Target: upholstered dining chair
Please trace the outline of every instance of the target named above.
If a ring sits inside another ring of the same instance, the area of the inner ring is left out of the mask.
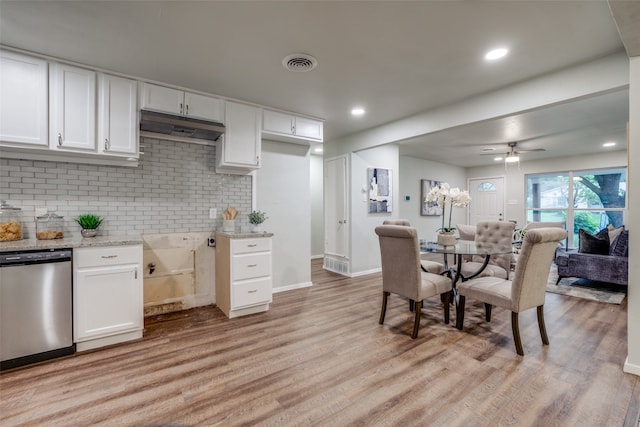
[[[421,262],[421,266],[423,271],[432,273],[436,274],[440,274],[444,272],[444,264],[435,261],[422,259]],[[397,219],[395,220],[384,220],[382,225],[392,225],[405,226],[410,227],[411,225],[409,220],[403,219]]]
[[[562,221],[556,222],[539,222],[533,221],[535,222],[529,222],[525,225],[524,230],[527,231],[534,229],[541,228],[555,227],[558,228],[566,229],[566,222]],[[568,250],[568,239],[566,239],[565,244],[565,250]]]
[[[416,338],[418,334],[423,299],[440,295],[444,305],[444,323],[449,323],[449,300],[452,287],[452,283],[449,277],[421,271],[419,242],[416,229],[411,227],[394,225],[383,225],[375,228],[376,235],[378,235],[381,255],[383,288],[381,314],[380,315],[379,324],[383,324],[386,312],[388,296],[392,293],[405,297],[414,302],[415,314],[412,338]]]
[[[496,244],[511,247],[515,224],[508,221],[485,221],[477,223],[475,238],[476,245],[491,244]],[[512,253],[507,254],[491,256],[489,263],[479,276],[493,276],[508,279],[511,267]],[[456,268],[461,268],[461,273],[463,277],[469,277],[480,269],[484,261],[484,256],[474,255],[471,261],[463,262],[461,267],[456,265]]]
[[[491,309],[493,305],[511,310],[512,330],[517,354],[524,355],[519,331],[518,318],[519,313],[528,309],[536,307],[539,328],[543,344],[548,346],[549,342],[545,327],[543,310],[545,299],[546,286],[552,261],[558,243],[568,236],[566,231],[558,228],[541,228],[532,230],[526,233],[513,279],[509,280],[497,277],[479,277],[458,284],[457,289],[459,298],[456,316],[456,326],[459,330],[463,330],[465,304],[466,296],[481,301],[485,303],[485,317],[488,322],[491,318]]]

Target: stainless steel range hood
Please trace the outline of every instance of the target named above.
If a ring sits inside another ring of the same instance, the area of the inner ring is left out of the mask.
[[[217,122],[145,110],[141,110],[140,121],[140,135],[162,139],[205,144],[211,144],[215,141],[224,133],[225,129],[223,124]]]

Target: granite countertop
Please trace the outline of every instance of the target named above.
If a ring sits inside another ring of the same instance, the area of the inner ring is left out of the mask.
[[[116,246],[142,244],[143,243],[141,235],[133,235],[107,236],[98,236],[90,238],[84,238],[80,236],[74,236],[66,238],[49,240],[25,239],[12,241],[0,242],[0,252],[35,250],[41,250],[61,248],[76,248],[87,247]]]
[[[215,236],[224,236],[229,238],[238,239],[257,238],[268,237],[272,237],[273,233],[264,232],[258,233],[254,233],[248,232],[244,233],[242,232],[238,233],[234,232],[221,232],[217,231]]]

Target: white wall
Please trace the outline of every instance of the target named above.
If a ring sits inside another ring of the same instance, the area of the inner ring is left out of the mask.
[[[323,157],[316,155],[310,155],[310,178],[311,220],[311,257],[315,258],[323,256],[324,248],[324,218],[323,189],[324,185],[323,172]]]
[[[398,148],[394,143],[389,145],[353,153],[351,157],[351,180],[350,197],[351,203],[350,274],[355,275],[380,270],[380,256],[378,240],[374,230],[376,226],[381,224],[385,219],[398,218],[399,198],[399,153]],[[384,168],[392,170],[392,186],[393,190],[392,207],[392,213],[368,213],[368,192],[361,191],[368,188],[367,168]]]
[[[273,232],[273,283],[274,291],[311,285],[310,260],[310,177],[309,170],[310,166],[309,151],[307,146],[262,140],[262,167],[256,172],[256,209],[266,212],[268,218],[263,225],[264,231]]]
[[[505,201],[507,201],[505,213],[505,219],[516,220],[519,225],[526,224],[526,191],[525,174],[559,172],[573,170],[595,169],[613,167],[627,167],[627,156],[625,151],[613,151],[597,154],[571,157],[547,159],[534,161],[522,161],[519,168],[515,165],[510,165],[505,169],[504,163],[483,167],[467,168],[467,178],[471,179],[498,176],[505,176]]]
[[[632,57],[630,61],[630,109],[629,114],[630,118],[629,131],[629,164],[628,215],[628,225],[630,230],[629,255],[628,312],[628,355],[625,365],[625,371],[640,376],[640,288],[640,229],[640,192],[637,187],[640,183],[640,132],[640,57]]]
[[[453,187],[458,187],[462,189],[467,189],[466,172],[464,168],[434,162],[400,155],[399,163],[400,171],[399,218],[408,219],[417,230],[420,238],[429,241],[434,241],[436,237],[436,230],[442,227],[442,217],[420,216],[421,204],[421,179],[437,180],[449,183]],[[454,208],[452,215],[452,225],[467,222],[467,209]],[[410,195],[410,201],[405,200],[406,195]]]

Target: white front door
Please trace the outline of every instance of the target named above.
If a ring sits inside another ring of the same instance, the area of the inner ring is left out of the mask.
[[[469,224],[474,225],[481,221],[500,221],[504,220],[504,177],[497,178],[469,179],[469,190],[471,198],[469,210]]]
[[[346,258],[348,258],[348,232],[347,221],[348,215],[347,192],[347,158],[343,156],[333,159],[325,160],[324,178],[325,182],[324,190],[325,194],[325,254]]]

